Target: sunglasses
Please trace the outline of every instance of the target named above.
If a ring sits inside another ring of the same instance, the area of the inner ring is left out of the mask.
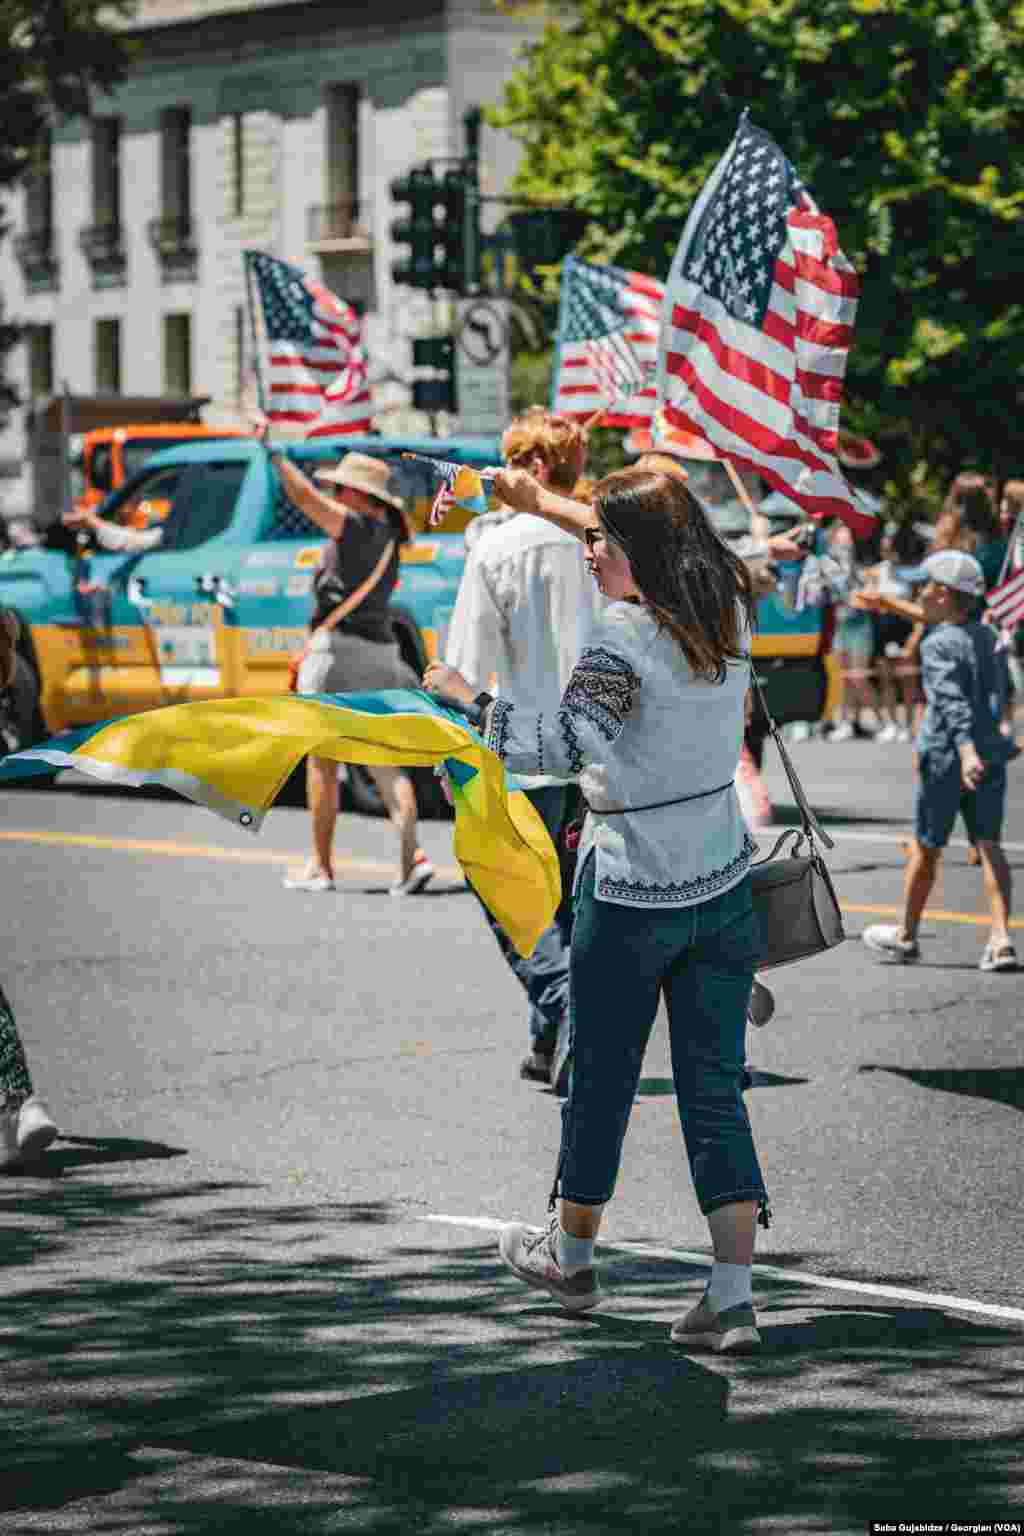
[[[600,526],[588,526],[583,529],[583,538],[588,551],[593,552],[599,540],[607,538],[604,528]]]

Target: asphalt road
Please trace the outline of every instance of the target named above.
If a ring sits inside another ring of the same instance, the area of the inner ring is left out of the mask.
[[[496,1263],[495,1230],[504,1219],[543,1220],[557,1142],[558,1100],[516,1078],[525,1032],[521,998],[452,862],[448,824],[426,823],[422,840],[444,870],[427,895],[397,903],[386,893],[393,844],[386,823],[342,818],[343,888],[331,897],[284,892],[279,877],[308,834],[301,810],[276,809],[259,840],[178,801],[105,791],[65,779],[55,788],[0,796],[5,918],[0,964],[37,1080],[63,1130],[38,1172],[0,1178],[0,1532],[428,1532],[865,1531],[869,1520],[1020,1518],[1024,1489],[1019,1380],[1023,1351],[1020,976],[981,976],[983,889],[961,845],[948,852],[916,968],[879,964],[858,942],[773,976],[779,1011],[748,1043],[755,1079],[748,1100],[776,1216],[759,1243],[758,1302],[766,1344],[762,1357],[730,1362],[682,1354],[667,1343],[667,1323],[700,1296],[709,1248],[684,1167],[662,1025],[652,1041],[617,1194],[604,1224],[608,1305],[582,1322],[524,1292]],[[833,867],[851,936],[898,902],[912,790],[906,748],[806,743],[795,751],[811,797],[837,835]],[[1007,834],[1015,869],[1024,865],[1024,771],[1014,774]],[[768,757],[781,820],[788,817],[781,773]]]

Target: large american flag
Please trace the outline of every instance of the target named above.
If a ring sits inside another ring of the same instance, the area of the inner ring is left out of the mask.
[[[855,271],[839,247],[834,223],[818,210],[790,161],[769,136],[752,124],[744,112],[733,141],[709,177],[688,218],[668,279],[659,344],[658,390],[669,425],[700,434],[735,465],[753,470],[815,518],[839,515],[857,537],[872,533],[878,522],[857,505],[836,457],[842,384],[853,333],[859,287]]]
[[[1004,638],[1009,639],[1013,631],[1024,619],[1024,512],[1020,512],[1014,525],[1007,546],[1007,552],[998,582],[987,594],[986,607],[993,620],[1004,631]]]
[[[655,384],[659,322],[664,286],[655,279],[614,266],[590,264],[570,255],[563,261],[556,363],[552,387],[552,409],[574,419],[587,420],[602,410],[602,425],[627,427],[649,427],[657,408]]]
[[[297,268],[263,252],[245,251],[249,293],[254,293],[262,316],[260,370],[266,392],[265,413],[271,422],[303,429],[306,436],[364,433],[370,429],[373,411],[359,319],[352,307]]]

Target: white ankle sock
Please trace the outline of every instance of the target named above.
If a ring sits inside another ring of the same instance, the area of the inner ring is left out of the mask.
[[[712,1309],[719,1313],[739,1304],[752,1302],[752,1272],[750,1266],[725,1263],[714,1261],[707,1293],[707,1300]]]
[[[578,1238],[565,1232],[559,1224],[557,1232],[557,1255],[559,1266],[566,1276],[570,1277],[581,1270],[592,1267],[594,1255],[595,1240]]]

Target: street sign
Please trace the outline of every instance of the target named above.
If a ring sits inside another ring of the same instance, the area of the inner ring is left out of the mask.
[[[509,366],[510,362],[508,308],[504,301],[491,299],[470,299],[458,303],[455,329],[456,343],[456,389],[460,430],[471,435],[500,435],[509,423]]]

